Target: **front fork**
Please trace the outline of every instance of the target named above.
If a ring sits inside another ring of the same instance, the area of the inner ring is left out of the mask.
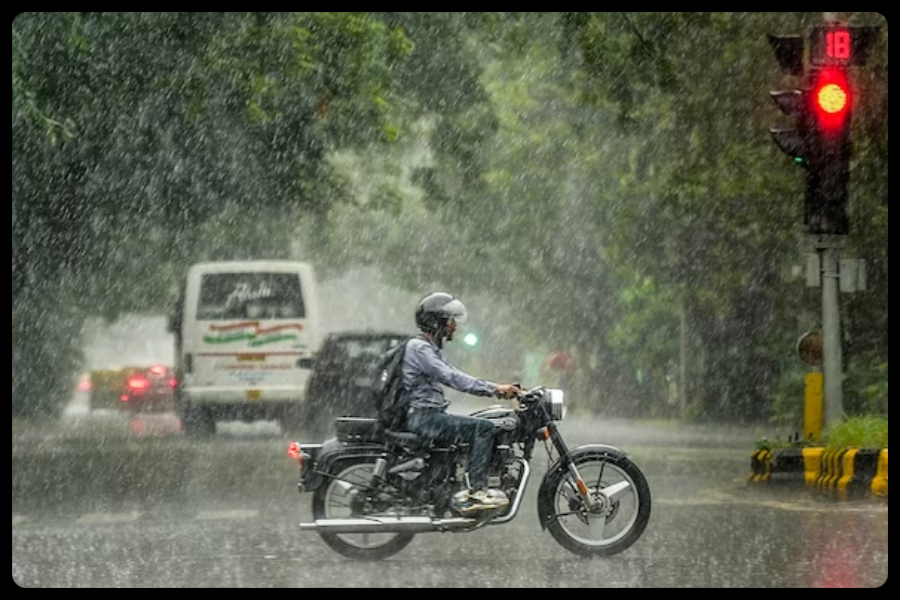
[[[571,475],[575,483],[575,489],[589,511],[596,508],[597,502],[591,493],[588,487],[581,476],[574,461],[571,460],[568,448],[561,435],[555,422],[551,421],[546,427],[546,435],[549,439],[558,453],[560,458],[560,464],[564,466]]]

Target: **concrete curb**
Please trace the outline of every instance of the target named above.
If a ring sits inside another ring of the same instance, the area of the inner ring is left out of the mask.
[[[828,497],[839,500],[859,499],[871,496],[888,499],[888,449],[864,449],[849,447],[836,450],[827,450],[823,448],[793,448],[778,450],[756,450],[751,455],[751,469],[748,484],[806,487]]]

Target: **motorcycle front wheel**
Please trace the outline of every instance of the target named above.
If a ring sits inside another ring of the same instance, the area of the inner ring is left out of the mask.
[[[573,457],[573,461],[593,500],[593,505],[589,507],[579,492],[574,478],[569,470],[561,470],[551,474],[541,487],[546,493],[539,494],[539,510],[541,515],[548,515],[547,528],[555,540],[563,547],[575,554],[588,557],[601,557],[617,554],[632,546],[641,536],[649,521],[651,506],[650,490],[644,475],[632,461],[624,456],[614,457],[604,453],[584,453]]]
[[[371,487],[375,457],[362,457],[349,461],[342,461],[335,478],[331,479],[316,490],[313,497],[313,515],[315,519],[334,519],[384,515],[388,513],[376,512],[377,507],[372,507],[366,498]],[[403,550],[415,538],[413,533],[335,533],[319,532],[321,539],[336,552],[348,558],[363,561],[377,561],[391,556]]]

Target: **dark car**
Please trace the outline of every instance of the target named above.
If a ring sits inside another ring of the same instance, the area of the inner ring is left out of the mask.
[[[177,383],[173,368],[161,365],[156,365],[146,368],[130,368],[123,371],[124,379],[119,397],[120,406],[133,413],[164,412],[174,411],[174,389]]]
[[[368,405],[367,394],[373,381],[375,366],[380,357],[390,348],[412,335],[394,331],[345,331],[330,334],[325,338],[315,358],[307,390],[307,404],[312,425],[317,429],[329,429],[333,418],[339,416],[358,416],[375,417],[374,408]]]

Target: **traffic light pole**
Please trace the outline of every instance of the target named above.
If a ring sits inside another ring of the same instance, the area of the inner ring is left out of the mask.
[[[843,236],[818,236],[816,243],[816,250],[820,255],[822,298],[823,357],[824,397],[824,426],[829,428],[839,423],[844,417],[842,394],[842,357],[840,327],[840,316],[838,300],[839,285],[838,255],[843,245]]]
[[[824,13],[824,24],[810,29],[809,70],[805,62],[805,39],[799,35],[780,36],[767,35],[783,74],[806,79],[801,87],[770,91],[770,95],[781,111],[792,118],[791,128],[771,128],[770,133],[778,147],[806,170],[806,192],[804,198],[804,220],[808,233],[812,234],[819,261],[818,277],[822,288],[822,362],[824,381],[824,421],[826,427],[832,427],[844,418],[842,391],[842,358],[838,294],[840,289],[858,287],[848,271],[845,286],[841,286],[838,257],[843,246],[844,236],[850,233],[849,202],[851,139],[850,126],[855,98],[846,75],[849,67],[864,65],[878,33],[878,27],[847,25],[842,13]]]

